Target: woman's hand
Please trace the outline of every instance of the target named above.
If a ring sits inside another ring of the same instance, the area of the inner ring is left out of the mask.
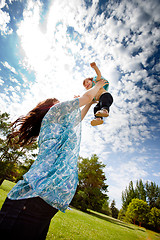
[[[80,107],[90,103],[96,95],[101,88],[106,84],[106,80],[102,79],[103,80],[99,80],[95,85],[95,86],[90,89],[83,94],[79,99],[79,105]]]
[[[95,86],[97,86],[101,88],[107,84],[107,80],[102,79],[100,80],[96,82],[95,81]]]

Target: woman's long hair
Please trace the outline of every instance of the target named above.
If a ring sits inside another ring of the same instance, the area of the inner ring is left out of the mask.
[[[48,111],[58,100],[55,98],[50,98],[43,101],[41,102],[25,116],[23,116],[19,118],[14,122],[11,124],[12,128],[12,130],[11,134],[8,135],[8,142],[11,144],[17,144],[21,146],[28,145],[29,145],[34,142],[35,142],[39,134],[42,120],[45,115]]]

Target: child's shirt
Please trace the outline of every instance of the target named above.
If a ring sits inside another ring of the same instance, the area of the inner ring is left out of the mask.
[[[101,79],[103,79],[107,81],[107,82],[107,84],[102,87],[107,91],[108,91],[109,85],[109,84],[108,80],[107,80],[102,76],[101,75]],[[97,82],[96,78],[97,80],[97,76],[95,76],[92,81],[92,87],[95,86],[95,83],[93,82]]]

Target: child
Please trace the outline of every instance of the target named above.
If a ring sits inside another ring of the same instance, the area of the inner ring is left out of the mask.
[[[109,115],[109,108],[112,104],[113,102],[113,98],[111,94],[107,92],[109,86],[109,82],[106,80],[107,82],[105,86],[99,90],[94,99],[94,100],[98,101],[97,105],[94,108],[94,112],[95,118],[91,121],[91,125],[93,126],[97,126],[98,125],[103,124],[103,117],[108,117]],[[91,78],[86,78],[83,82],[84,87],[88,90],[94,86],[96,82],[100,80],[100,79],[104,79],[101,75],[101,73],[97,66],[95,62],[94,62],[89,65],[96,71],[97,77]]]

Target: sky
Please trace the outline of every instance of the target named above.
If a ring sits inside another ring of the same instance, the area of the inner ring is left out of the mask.
[[[76,95],[82,95],[85,91],[82,83],[85,78],[95,76],[95,72],[90,66],[90,62],[96,62],[102,74],[109,82],[109,91],[114,98],[114,102],[110,109],[110,116],[104,120],[104,125],[93,127],[89,124],[93,117],[93,105],[83,121],[82,126],[82,135],[80,156],[90,158],[95,153],[106,166],[104,169],[107,180],[110,201],[115,200],[117,208],[121,209],[121,195],[131,180],[135,184],[137,180],[142,179],[144,183],[148,181],[154,182],[160,186],[160,80],[160,4],[159,0],[121,0],[114,1],[110,0],[60,0],[0,0],[0,111],[9,113],[12,121],[22,115],[26,114],[41,101],[47,98],[55,97],[62,101],[71,100]]]

